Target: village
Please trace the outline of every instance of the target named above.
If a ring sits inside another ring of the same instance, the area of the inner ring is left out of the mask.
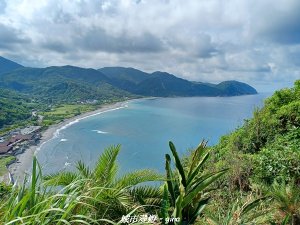
[[[37,144],[40,139],[41,135],[40,132],[42,127],[40,126],[28,126],[28,127],[20,129],[16,129],[3,136],[0,137],[0,158],[2,157],[11,156],[15,156],[22,153],[31,145]]]

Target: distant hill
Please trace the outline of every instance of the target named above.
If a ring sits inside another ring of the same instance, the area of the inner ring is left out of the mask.
[[[123,81],[127,81],[131,83],[137,84],[149,78],[149,74],[145,72],[133,68],[115,67],[105,67],[98,70],[99,71],[106,75],[109,78],[113,80],[118,80],[118,81],[122,80]]]
[[[236,81],[225,81],[219,84],[215,84],[194,82],[179,78],[174,75],[164,72],[155,72],[151,74],[131,68],[117,67],[106,67],[98,70],[107,76],[110,80],[109,82],[113,85],[135,94],[147,96],[159,96],[163,97],[170,96],[230,96],[250,94],[257,94],[257,91],[252,87],[244,83]]]
[[[92,69],[87,69],[70,66],[64,66],[60,67],[34,68],[23,68],[6,73],[0,74],[0,87],[13,90],[25,94],[30,95],[35,98],[50,102],[71,102],[89,100],[93,99],[101,101],[117,99],[133,96],[133,95],[108,83],[108,78],[99,71]]]
[[[0,57],[0,63],[1,67],[4,72],[0,73],[0,88],[14,91],[45,102],[54,102],[58,103],[63,102],[72,102],[88,100],[99,100],[100,102],[108,100],[118,100],[130,97],[145,96],[155,96],[159,97],[178,96],[229,96],[249,94],[257,94],[256,90],[247,84],[235,81],[226,81],[216,85],[214,84],[194,82],[179,78],[174,75],[164,72],[147,73],[133,68],[115,67],[106,67],[98,70],[71,66],[55,66],[44,68],[28,68]]]
[[[257,91],[252,87],[247,84],[240,82],[236,81],[232,80],[234,81],[225,81],[220,83],[216,85],[217,88],[223,91],[223,93],[229,96],[233,94],[234,92],[234,95],[241,95],[257,93]]]
[[[8,72],[19,68],[22,68],[23,66],[12,61],[7,59],[0,56],[0,73]]]

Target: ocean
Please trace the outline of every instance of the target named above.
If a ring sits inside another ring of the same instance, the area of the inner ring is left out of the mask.
[[[242,125],[244,120],[251,117],[253,112],[256,108],[261,107],[265,98],[271,94],[260,94],[256,95],[229,97],[190,97],[168,98],[139,99],[126,102],[119,108],[105,112],[79,120],[74,121],[58,130],[52,139],[42,144],[37,154],[38,159],[43,168],[44,174],[56,172],[62,170],[73,170],[75,162],[81,160],[91,167],[94,166],[98,158],[104,149],[112,145],[120,144],[122,148],[118,158],[119,165],[121,173],[143,168],[150,168],[164,173],[164,157],[166,153],[170,153],[168,142],[172,141],[181,155],[186,154],[188,150],[197,146],[203,139],[208,140],[208,145],[212,145],[216,144],[221,136],[229,133],[238,127]]]

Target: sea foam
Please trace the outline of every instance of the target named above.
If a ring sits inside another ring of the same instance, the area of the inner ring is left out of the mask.
[[[107,134],[108,132],[103,131],[99,130],[91,130],[98,133],[99,134]]]
[[[128,107],[128,102],[124,102],[121,106],[115,108],[109,109],[99,112],[89,115],[76,119],[64,125],[56,130],[53,134],[52,138],[40,144],[41,145],[36,148],[35,154],[40,151],[44,144],[45,144],[51,140],[55,138],[58,138],[61,131],[75,124],[84,119],[99,115],[104,113],[113,111]],[[103,131],[97,130],[97,133],[102,134],[108,133]],[[62,138],[61,141],[63,140]]]

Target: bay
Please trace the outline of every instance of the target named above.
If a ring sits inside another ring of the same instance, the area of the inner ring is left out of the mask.
[[[195,147],[204,139],[208,140],[209,145],[216,144],[221,136],[227,134],[243,124],[244,120],[251,117],[255,108],[262,106],[264,99],[271,94],[264,93],[262,94],[245,96],[229,97],[193,97],[171,98],[140,99],[127,102],[119,109],[102,113],[97,115],[88,117],[77,122],[75,122],[57,132],[54,138],[43,144],[37,154],[37,156],[46,174],[56,172],[62,170],[73,170],[75,163],[80,160],[93,167],[103,150],[112,145],[120,144],[122,148],[118,158],[120,169],[122,173],[143,168],[151,168],[163,172],[164,170],[164,155],[169,152],[168,142],[173,141],[181,155],[185,154],[187,150]]]

